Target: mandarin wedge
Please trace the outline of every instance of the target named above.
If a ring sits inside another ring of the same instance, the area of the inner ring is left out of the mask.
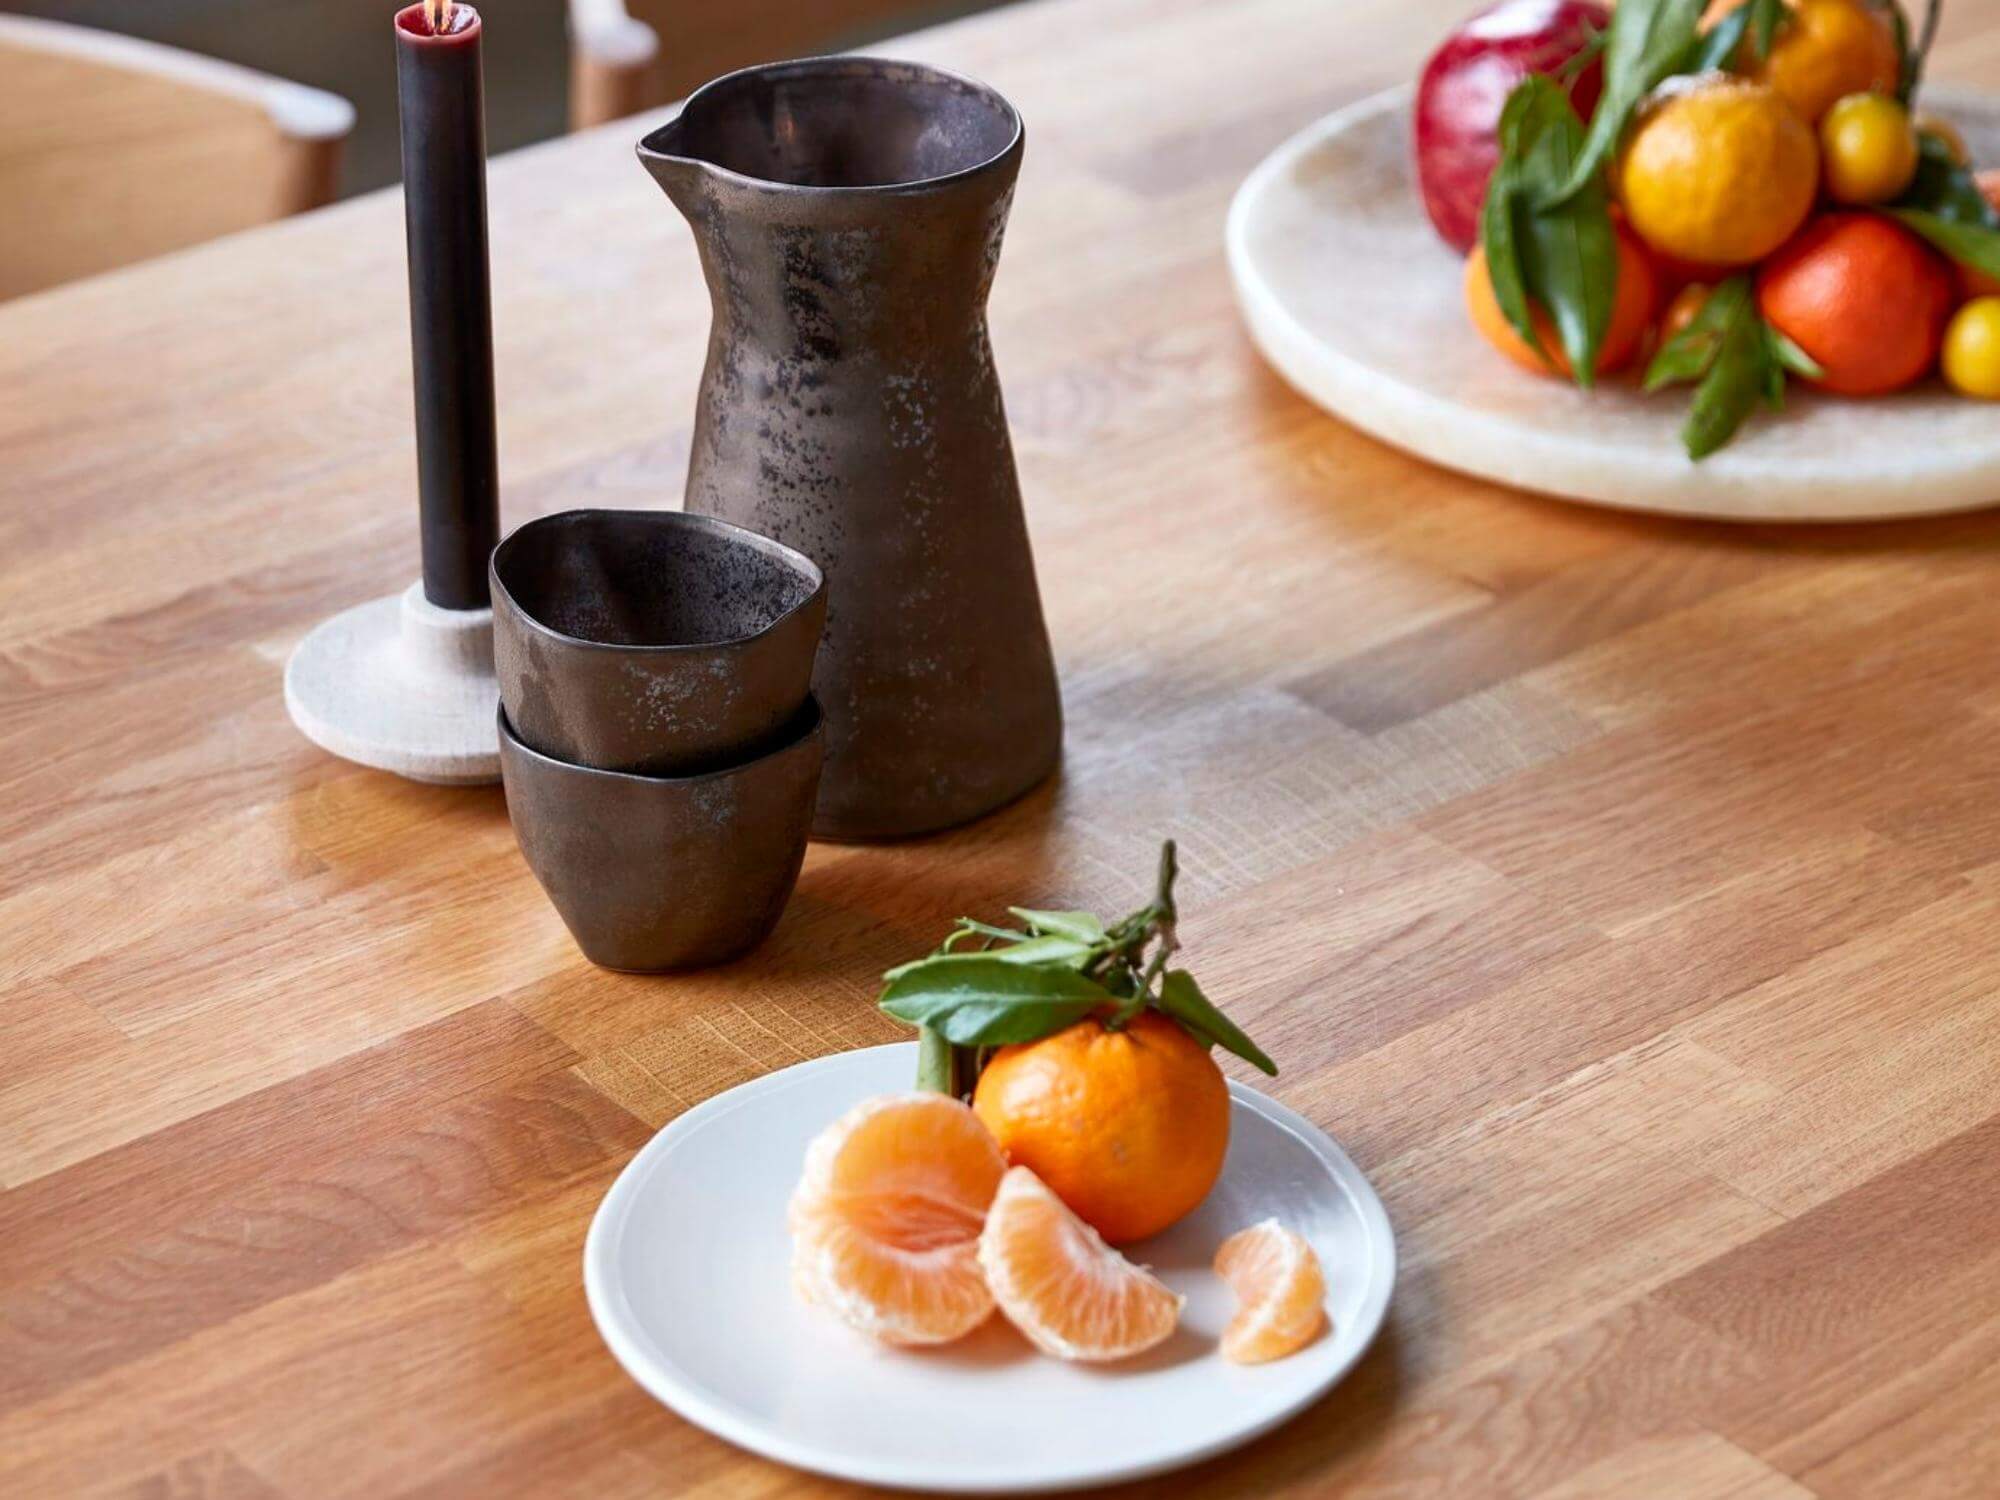
[[[1284,1357],[1311,1342],[1325,1325],[1325,1282],[1316,1256],[1308,1242],[1271,1218],[1228,1237],[1216,1253],[1214,1268],[1236,1293],[1238,1308],[1221,1337],[1220,1348],[1224,1357],[1235,1363],[1260,1363]]]
[[[1006,1165],[995,1141],[966,1104],[937,1093],[913,1093],[866,1100],[826,1128],[808,1147],[804,1172],[790,1202],[794,1284],[801,1296],[876,1340],[899,1345],[944,1343],[970,1332],[989,1316],[994,1305],[978,1263],[980,1228]]]
[[[1106,1362],[1137,1354],[1167,1339],[1177,1327],[1183,1300],[1146,1270],[1128,1261],[1070,1209],[1030,1169],[1017,1165],[1006,1173],[988,1211],[977,1254],[989,1288],[1005,1316],[1042,1351],[1071,1361]]]

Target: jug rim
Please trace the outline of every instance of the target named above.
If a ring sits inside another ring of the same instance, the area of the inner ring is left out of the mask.
[[[573,650],[619,654],[662,656],[723,650],[735,651],[768,637],[827,593],[827,578],[817,562],[805,553],[748,528],[698,512],[607,507],[578,507],[535,517],[515,527],[493,549],[488,562],[489,590],[497,602],[527,625],[532,633]],[[633,518],[666,531],[691,530],[707,533],[765,555],[809,585],[804,594],[758,630],[716,641],[638,643],[598,640],[561,630],[530,609],[508,588],[505,572],[513,552],[535,544],[542,532],[596,522],[608,516],[622,522]]]
[[[840,53],[809,56],[749,65],[720,75],[699,86],[683,100],[674,117],[644,134],[635,148],[639,158],[682,162],[717,177],[770,193],[850,196],[889,195],[927,192],[995,171],[1022,152],[1026,127],[1019,109],[1000,91],[977,77],[917,60],[856,53]],[[676,128],[697,103],[743,77],[823,68],[828,71],[897,68],[969,88],[992,100],[1002,109],[1011,128],[1007,141],[991,155],[951,172],[902,182],[858,184],[812,184],[790,183],[738,171],[706,159],[658,148],[655,140]]]

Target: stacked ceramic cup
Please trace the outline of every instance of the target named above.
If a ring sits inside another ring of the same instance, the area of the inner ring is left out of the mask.
[[[502,771],[509,813],[525,858],[588,959],[615,970],[656,971],[719,963],[756,945],[775,925],[797,879],[815,806],[822,758],[822,715],[808,688],[826,611],[825,578],[809,557],[766,538],[712,518],[673,512],[583,510],[556,514],[520,527],[498,546],[490,560]]]

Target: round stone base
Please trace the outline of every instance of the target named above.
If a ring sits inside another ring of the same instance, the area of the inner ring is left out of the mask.
[[[320,624],[293,652],[285,672],[285,703],[294,722],[308,738],[335,755],[422,782],[447,785],[493,783],[499,780],[496,714],[499,693],[493,665],[491,610],[445,610],[426,601],[419,583],[406,591],[350,609]]]

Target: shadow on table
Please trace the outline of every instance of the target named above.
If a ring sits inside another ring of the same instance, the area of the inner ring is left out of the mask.
[[[1386,1437],[1403,1385],[1403,1360],[1394,1318],[1349,1375],[1306,1411],[1243,1449],[1175,1474],[1171,1483],[1175,1495],[1229,1497],[1272,1493],[1312,1476],[1310,1488],[1333,1485],[1335,1476],[1356,1464]],[[1109,1496],[1158,1495],[1162,1481],[1155,1479],[1093,1492]]]

